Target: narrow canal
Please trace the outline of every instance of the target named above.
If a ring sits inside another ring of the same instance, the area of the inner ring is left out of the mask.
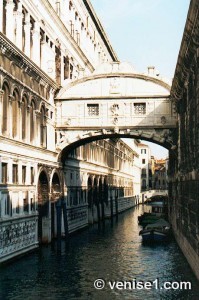
[[[112,300],[117,299],[137,299],[141,300],[160,299],[191,299],[195,300],[199,299],[199,285],[189,266],[174,240],[165,245],[149,246],[143,246],[139,234],[140,227],[137,222],[137,216],[142,213],[143,207],[141,206],[119,215],[118,221],[114,220],[112,225],[110,219],[106,221],[105,225],[100,228],[95,225],[71,237],[69,242],[61,241],[60,247],[55,243],[46,247],[42,247],[36,252],[0,268],[0,300],[20,300],[24,299],[28,300],[49,299],[49,300],[98,299]],[[166,281],[169,282],[191,282],[191,289],[186,290],[177,288],[177,283],[174,285],[174,289],[167,290],[163,289],[156,289],[158,281],[161,287]],[[135,289],[135,282],[142,281],[146,282],[153,281],[153,287],[146,289]],[[106,284],[105,289],[97,290],[94,287],[94,281],[99,278],[105,280]],[[131,285],[122,286],[122,283],[117,283],[117,287],[113,287],[114,282],[125,281],[131,281]]]

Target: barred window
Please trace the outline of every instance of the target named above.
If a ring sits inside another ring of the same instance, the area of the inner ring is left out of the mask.
[[[14,164],[13,165],[12,173],[13,175],[13,184],[17,184],[18,182],[18,165]]]
[[[88,111],[88,115],[91,116],[98,116],[99,114],[99,104],[87,104]]]
[[[138,115],[142,115],[146,114],[146,103],[134,103],[134,113]]]
[[[2,163],[2,183],[5,184],[7,183],[8,170],[7,163]]]
[[[26,166],[22,166],[22,183],[25,184],[26,182]]]

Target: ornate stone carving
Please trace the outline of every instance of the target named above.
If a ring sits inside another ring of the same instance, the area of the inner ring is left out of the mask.
[[[31,216],[29,217],[23,217],[15,220],[5,222],[0,225],[0,259],[4,257],[5,255],[10,254],[14,254],[14,252],[22,250],[26,247],[37,244],[37,216]]]
[[[118,124],[118,119],[119,118],[115,117],[112,122],[114,125]]]
[[[65,120],[64,123],[66,125],[70,126],[71,124],[71,120],[72,122],[71,118],[69,118]]]
[[[113,78],[111,78],[110,81],[110,86],[109,93],[112,94],[120,94],[120,82],[119,78],[115,77]]]
[[[161,117],[161,122],[163,125],[166,124],[166,117],[164,116]]]
[[[114,116],[118,116],[119,112],[119,104],[113,104],[111,107],[111,111]]]

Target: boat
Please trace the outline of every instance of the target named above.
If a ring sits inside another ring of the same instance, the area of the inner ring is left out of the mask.
[[[161,202],[167,203],[168,201],[168,196],[166,195],[156,195],[152,196],[145,201],[145,204],[150,204],[158,202],[158,203]]]
[[[157,221],[151,224],[149,224],[143,229],[139,232],[139,235],[141,235],[144,242],[147,241],[154,242],[165,241],[169,238],[171,233],[171,229],[170,225],[166,220],[161,218]]]
[[[142,225],[144,227],[148,225],[148,224],[152,224],[160,219],[160,216],[157,215],[152,213],[147,214],[149,215],[142,215],[144,216],[140,218],[139,221],[139,225]]]
[[[151,206],[151,212],[144,212],[142,215],[138,216],[138,223],[144,227],[149,224],[152,224],[162,218],[167,219],[167,215],[168,209],[166,203],[162,201],[158,202],[154,202],[150,204]]]

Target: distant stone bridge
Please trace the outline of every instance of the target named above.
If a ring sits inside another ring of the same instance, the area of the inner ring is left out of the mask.
[[[177,121],[174,103],[170,99],[170,85],[155,74],[155,69],[151,69],[152,74],[136,74],[130,65],[123,63],[113,63],[111,64],[104,64],[91,76],[80,79],[72,83],[67,84],[58,94],[56,100],[56,122],[57,150],[61,151],[93,140],[113,137],[138,138],[147,140],[161,145],[169,149],[176,146],[173,143],[173,133],[177,127]]]

